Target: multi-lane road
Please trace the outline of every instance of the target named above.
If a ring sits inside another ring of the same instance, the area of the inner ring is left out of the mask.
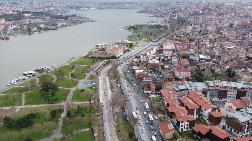
[[[150,121],[148,115],[149,114],[153,115],[152,109],[151,108],[148,112],[145,108],[144,104],[147,103],[150,105],[149,102],[148,97],[145,96],[142,90],[141,88],[140,90],[139,84],[133,75],[132,75],[130,70],[128,66],[128,62],[132,60],[135,56],[137,54],[145,51],[153,46],[153,45],[163,41],[166,38],[163,38],[156,41],[157,42],[147,43],[141,43],[138,48],[135,49],[125,54],[118,59],[118,68],[119,74],[121,81],[121,87],[123,90],[124,94],[128,95],[128,103],[127,107],[128,115],[133,113],[131,112],[133,112],[137,113],[140,118],[136,119],[139,121],[134,125],[136,137],[137,136],[141,141],[150,141],[155,134],[156,141],[160,141],[161,139],[159,132],[159,125],[158,120],[154,120],[153,124],[150,124]],[[143,114],[146,113],[148,114]]]
[[[163,41],[166,37],[158,39],[154,42],[148,43],[143,43],[145,42],[140,43],[138,47],[131,51],[126,53],[118,59],[118,70],[120,78],[121,83],[121,87],[124,93],[128,98],[128,102],[126,108],[128,115],[133,112],[137,113],[137,121],[134,125],[134,130],[136,135],[140,141],[150,141],[154,135],[157,141],[161,140],[159,133],[158,122],[155,118],[153,124],[151,124],[148,115],[151,114],[154,116],[151,108],[147,112],[144,105],[145,103],[149,103],[148,98],[144,94],[142,90],[140,89],[138,84],[131,74],[128,67],[128,62],[132,60],[135,56],[137,54],[145,51],[149,48],[158,43]],[[111,64],[102,70],[99,79],[99,92],[100,102],[102,106],[103,112],[104,134],[106,141],[118,141],[114,124],[112,108],[110,104],[111,94],[111,90],[109,80],[107,74],[108,70],[111,68]],[[134,80],[131,82],[127,81],[129,80]]]
[[[122,79],[121,80],[121,87],[123,90],[124,94],[126,94],[128,98],[127,111],[128,113],[126,114],[130,115],[133,112],[137,113],[141,118],[136,119],[138,120],[136,124],[134,126],[136,136],[142,141],[149,141],[151,137],[151,133],[147,130],[145,130],[149,128],[148,127],[146,124],[146,121],[143,112],[144,111],[141,105],[136,97],[137,94],[128,82],[123,76],[123,71],[121,67],[118,68],[119,72],[119,76],[120,75]]]

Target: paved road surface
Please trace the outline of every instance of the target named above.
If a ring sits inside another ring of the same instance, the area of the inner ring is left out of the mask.
[[[106,141],[118,141],[118,139],[115,128],[114,124],[113,115],[112,106],[110,105],[111,93],[111,89],[109,79],[107,75],[108,70],[111,68],[111,65],[109,65],[101,71],[101,73],[99,77],[99,92],[100,102],[102,106],[103,112],[103,120],[105,136]]]
[[[145,122],[148,121],[148,116],[144,116],[143,113],[145,109],[143,105],[140,101],[142,100],[146,101],[146,97],[144,97],[139,89],[135,87],[139,87],[137,86],[132,86],[125,78],[125,76],[131,78],[132,76],[127,74],[128,70],[128,68],[127,63],[132,60],[135,56],[137,54],[145,51],[151,47],[155,44],[159,43],[165,40],[166,36],[151,43],[141,43],[138,48],[135,49],[127,53],[120,57],[118,61],[118,70],[120,75],[122,88],[125,94],[128,95],[128,102],[129,100],[128,109],[128,115],[129,113],[135,111],[133,112],[139,111],[139,115],[141,116],[141,119],[138,119],[138,123],[134,125],[137,130],[138,131],[135,130],[136,137],[137,136],[141,138],[139,139],[143,141],[147,141],[151,140],[152,132],[155,131],[155,132],[159,131],[158,126],[158,124],[155,120],[154,125],[154,130],[150,130],[149,126],[151,126]],[[161,140],[160,137],[157,137],[157,140]],[[145,132],[143,132],[143,129],[145,129]],[[139,122],[143,124],[140,125]],[[152,114],[151,110],[150,113]],[[135,84],[137,83],[132,83]]]

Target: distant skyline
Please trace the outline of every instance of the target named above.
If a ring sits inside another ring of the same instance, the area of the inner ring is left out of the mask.
[[[252,1],[250,0],[0,0],[0,2],[4,2],[2,1],[9,2],[18,2],[22,1],[25,2],[29,1],[27,2],[32,1],[53,1],[57,2],[68,1],[68,2],[73,1],[71,2],[75,1],[78,2],[76,1],[83,2],[162,2],[177,1],[203,1],[214,2],[214,1],[218,2],[222,1],[220,2],[231,2],[244,1],[248,2],[246,1]]]

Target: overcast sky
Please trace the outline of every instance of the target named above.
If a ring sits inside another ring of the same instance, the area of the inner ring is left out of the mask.
[[[206,1],[210,2],[217,1],[224,1],[228,2],[235,1],[252,1],[252,0],[33,0],[35,1],[76,1],[91,2],[161,2],[176,1]],[[0,1],[10,1],[8,2],[13,1],[20,2],[21,0],[1,0]],[[21,1],[33,1],[31,0],[23,0]]]

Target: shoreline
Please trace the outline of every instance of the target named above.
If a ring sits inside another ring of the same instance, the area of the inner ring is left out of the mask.
[[[53,66],[53,70],[52,71],[58,68],[68,64],[70,63],[69,60],[69,59],[73,57],[76,60],[80,58],[81,57],[87,56],[89,51],[93,50],[94,47],[91,46],[89,50],[84,52],[82,52],[76,55],[70,56],[61,61],[59,64],[54,65],[52,65],[56,63],[48,64],[48,66]],[[1,93],[15,87],[17,87],[30,80],[38,77],[38,75],[41,76],[39,75],[41,74],[37,74],[37,76],[27,79],[29,80],[24,80],[20,83],[17,85],[10,86],[6,86],[6,83],[8,83],[8,81],[19,77],[19,76],[23,76],[19,73],[21,72],[18,72],[17,76],[14,77],[10,79],[6,79],[6,80],[2,82],[2,88],[0,89],[0,93]],[[129,35],[126,35],[125,38],[128,39],[129,39],[128,37],[133,34],[132,33],[124,28],[127,26],[128,26],[142,23],[143,24],[148,24],[146,23],[152,19],[150,19],[143,23],[141,21],[140,23],[127,24],[121,27],[120,30],[128,31]],[[84,24],[84,23],[80,24],[79,24],[72,26],[63,27],[62,29],[64,29],[78,26]],[[23,35],[18,35],[18,37],[25,37],[23,36],[29,37],[25,34]],[[33,68],[29,68],[31,69],[22,70],[24,71],[33,70]],[[40,64],[41,67],[45,66],[45,64]],[[100,42],[96,42],[92,44],[94,45],[93,46],[97,43],[99,43]],[[43,33],[48,33],[48,32],[52,30],[50,30],[47,32],[40,32]],[[108,41],[110,42],[114,42],[117,40],[112,40],[114,41]],[[120,38],[120,40],[124,40],[124,38]],[[37,34],[35,34],[30,35],[33,36]],[[98,9],[101,10],[105,10],[103,9]],[[137,13],[137,11],[133,12],[136,13]],[[84,22],[87,23],[89,22]]]
[[[35,79],[44,74],[49,74],[50,72],[48,73],[44,73],[38,74],[35,76],[23,81],[20,81],[22,82],[17,85],[9,86],[8,85],[6,89],[0,89],[0,94],[5,94],[2,92],[8,91],[8,90],[13,88],[18,87],[26,82],[31,81],[33,79]],[[63,64],[58,65],[52,68],[51,72],[55,71],[54,70],[64,66],[68,65],[73,62],[83,57],[87,57],[90,58],[86,55],[88,55],[88,52],[87,54],[80,56],[73,57],[71,58]]]
[[[0,41],[8,41],[12,39],[13,38],[20,37],[29,36],[37,34],[44,33],[52,31],[57,31],[62,29],[76,26],[81,25],[87,23],[92,23],[97,21],[93,20],[89,19],[90,20],[79,23],[66,26],[59,27],[55,29],[45,30],[38,32],[33,32],[32,34],[24,33],[15,33],[12,35],[3,35],[9,38],[7,39],[9,40],[1,40],[0,38]]]

